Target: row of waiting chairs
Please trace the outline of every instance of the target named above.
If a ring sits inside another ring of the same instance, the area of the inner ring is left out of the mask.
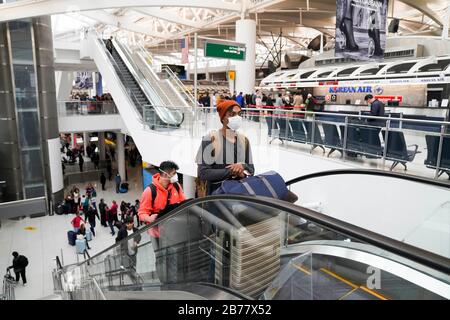
[[[317,147],[322,148],[325,154],[325,147],[330,148],[328,157],[335,151],[340,152],[342,157],[344,148],[343,144],[345,133],[345,126],[328,123],[319,123],[322,127],[324,135],[322,136],[318,124],[298,118],[294,119],[274,117],[268,116],[266,120],[268,127],[268,132],[270,137],[277,139],[309,144],[313,144],[313,149]],[[346,151],[348,155],[352,156],[363,155],[369,158],[382,158],[384,154],[384,150],[386,139],[386,131],[378,127],[371,127],[367,125],[357,124],[349,124],[347,127],[347,140]],[[390,130],[387,137],[386,159],[393,161],[390,170],[393,170],[398,164],[402,164],[406,171],[407,167],[405,163],[413,161],[418,152],[418,145],[407,145],[402,131],[394,130]],[[436,168],[437,163],[439,140],[439,136],[427,135],[426,138],[428,154],[424,164],[430,168]],[[444,137],[443,149],[440,166],[440,175],[444,172],[450,175],[450,137]],[[383,143],[380,138],[380,132],[383,139]]]

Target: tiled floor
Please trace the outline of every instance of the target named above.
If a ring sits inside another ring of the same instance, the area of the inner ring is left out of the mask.
[[[11,220],[3,221],[0,230],[0,269],[2,275],[8,266],[12,264],[12,252],[16,251],[28,257],[29,263],[27,270],[27,286],[23,287],[21,283],[16,288],[15,294],[17,300],[30,299],[37,299],[51,295],[53,291],[53,285],[51,273],[56,266],[55,257],[62,256],[64,265],[71,264],[83,259],[82,255],[76,256],[75,247],[70,246],[67,241],[67,231],[72,229],[70,222],[75,215],[52,215],[33,219],[27,218],[20,220]],[[142,182],[140,167],[128,169],[130,188],[129,193],[116,195],[114,181],[108,181],[106,185],[107,190],[102,192],[100,182],[94,182],[99,199],[103,197],[108,204],[115,199],[119,205],[122,200],[132,203],[141,197],[142,191]],[[92,256],[115,243],[115,237],[111,236],[109,228],[102,227],[98,220],[96,228],[96,236],[88,243],[92,249],[88,251]],[[25,230],[31,226],[34,230]],[[77,185],[81,189],[83,185]]]

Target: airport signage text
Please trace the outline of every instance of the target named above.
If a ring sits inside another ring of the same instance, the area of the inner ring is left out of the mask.
[[[209,41],[205,41],[204,46],[204,57],[211,57],[229,59],[239,60],[244,61],[246,57],[246,49],[245,45],[236,43],[237,44],[229,44]]]
[[[347,87],[330,87],[329,89],[329,93],[334,93],[332,94],[341,93],[372,93],[372,87],[370,86],[351,86]]]

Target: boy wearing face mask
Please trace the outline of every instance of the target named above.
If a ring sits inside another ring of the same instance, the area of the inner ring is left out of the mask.
[[[139,221],[149,224],[156,220],[159,214],[165,211],[166,208],[178,204],[186,199],[185,195],[180,184],[179,185],[177,171],[179,168],[173,161],[165,161],[160,164],[159,172],[152,176],[152,184],[145,189],[142,195],[138,212]],[[160,234],[158,226],[153,228],[149,229],[149,234],[155,239],[154,245],[158,246],[158,241]]]
[[[246,136],[236,131],[242,126],[241,107],[237,102],[232,100],[225,100],[218,104],[217,108],[223,127],[219,130],[213,131],[204,137],[196,157],[196,162],[198,166],[198,176],[201,181],[206,181],[205,194],[210,195],[221,185],[222,181],[230,179],[241,179],[254,174],[254,168],[250,144]],[[201,196],[199,191],[197,190],[198,195]]]

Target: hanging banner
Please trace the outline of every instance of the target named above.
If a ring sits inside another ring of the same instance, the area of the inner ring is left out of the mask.
[[[81,89],[92,89],[93,87],[93,81],[92,72],[77,72],[76,75],[74,88]]]
[[[336,0],[336,21],[335,56],[369,61],[383,61],[386,41],[386,21],[388,4],[388,0]]]

